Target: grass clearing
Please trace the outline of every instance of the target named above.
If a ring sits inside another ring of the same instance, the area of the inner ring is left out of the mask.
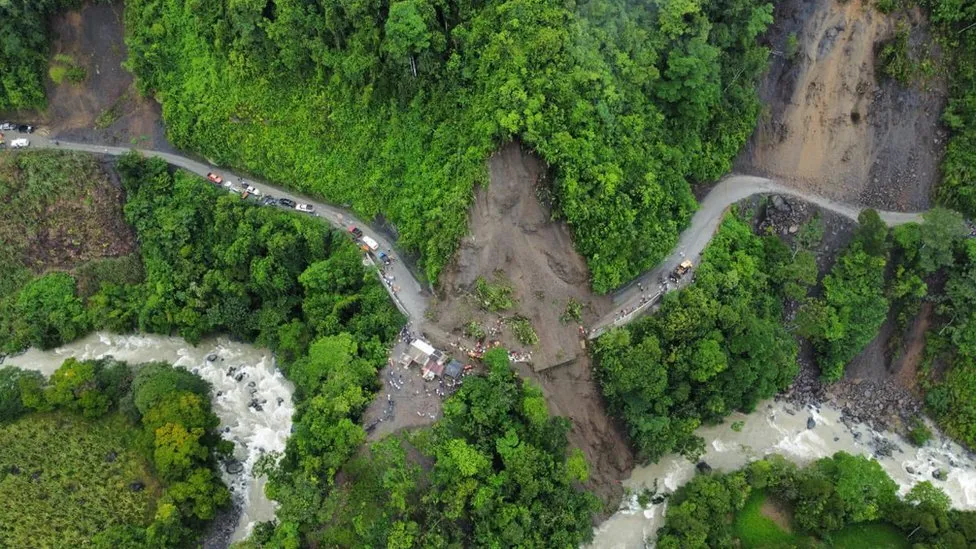
[[[832,534],[828,546],[834,549],[910,549],[911,544],[903,533],[891,524],[873,522],[875,523],[852,524]]]
[[[0,547],[72,547],[88,545],[94,535],[111,526],[125,524],[145,526],[151,522],[159,487],[146,460],[133,449],[138,431],[129,425],[121,414],[114,413],[98,421],[90,421],[70,413],[33,414],[8,425],[0,425],[0,501],[7,503],[0,506]],[[146,488],[134,493],[129,486],[135,482],[142,482]]]
[[[788,523],[791,514],[783,508],[780,502],[769,500],[768,494],[763,491],[753,491],[748,499],[744,507],[737,515],[733,526],[734,534],[739,540],[742,548],[781,548],[794,547],[806,537],[794,534]],[[775,506],[781,513],[781,519],[775,520],[769,516],[769,512],[764,512],[764,505],[768,509],[770,505]],[[788,524],[783,525],[784,519]]]

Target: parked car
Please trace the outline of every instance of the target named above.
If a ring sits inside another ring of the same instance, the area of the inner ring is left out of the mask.
[[[28,147],[30,143],[28,139],[24,138],[16,139],[11,141],[10,146],[12,148],[24,148]]]
[[[302,212],[311,213],[314,211],[314,207],[312,205],[303,203],[300,203],[295,206],[295,209]]]
[[[265,195],[261,201],[262,206],[263,205],[270,206],[277,205],[278,201],[273,196],[269,195]]]
[[[22,124],[17,127],[17,131],[21,133],[27,133],[29,134],[34,132],[34,127],[31,125]]]
[[[357,227],[353,226],[349,228],[349,232],[357,239],[362,237],[363,235],[363,231]]]
[[[251,185],[245,185],[245,190],[252,195],[256,196],[260,196],[261,192],[255,187]]]
[[[219,175],[215,173],[211,172],[208,172],[207,177],[209,181],[213,183],[218,185],[223,183],[223,178]]]
[[[8,122],[2,122],[4,123],[0,123],[0,131],[10,131],[15,130],[17,126],[15,124]]]
[[[285,198],[282,198],[278,200],[277,204],[280,206],[287,208],[295,208],[297,204],[293,201],[289,199]]]

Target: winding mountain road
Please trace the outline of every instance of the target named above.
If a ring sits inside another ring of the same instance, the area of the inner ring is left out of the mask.
[[[662,279],[684,260],[689,259],[695,263],[717,229],[728,207],[755,194],[778,194],[795,197],[855,220],[863,208],[833,201],[794,189],[767,178],[744,175],[730,175],[719,182],[701,202],[688,227],[682,232],[673,252],[658,264],[612,294],[615,309],[589,329],[589,337],[594,338],[611,327],[625,324],[654,305],[659,295],[651,299],[638,286],[643,286],[645,290],[658,288]],[[146,156],[160,158],[172,165],[205,177],[208,172],[217,172],[232,181],[242,179],[260,189],[263,193],[313,205],[319,215],[336,227],[345,230],[352,226],[370,227],[350,212],[273,184],[252,178],[242,178],[235,174],[180,155],[145,149],[134,149]],[[385,285],[400,309],[413,321],[421,320],[428,304],[429,294],[403,263],[398,261],[393,263],[389,274],[393,275],[398,291],[394,292],[390,284]],[[134,148],[117,147],[59,141],[38,135],[26,135],[10,132],[7,139],[27,137],[32,148],[64,149],[118,156],[128,152]],[[890,226],[921,221],[921,213],[908,213],[879,211],[880,218]],[[384,250],[393,250],[394,246],[385,236],[375,231],[368,232]],[[674,285],[669,285],[665,292],[675,289]]]
[[[263,195],[271,195],[313,205],[317,215],[343,231],[356,226],[377,241],[381,250],[388,251],[395,249],[393,244],[384,234],[369,230],[370,224],[362,221],[349,211],[255,178],[246,177],[179,155],[152,150],[129,147],[118,147],[62,141],[35,134],[28,135],[11,132],[6,134],[8,143],[13,139],[21,137],[30,139],[30,148],[64,149],[105,155],[120,156],[134,149],[145,156],[160,158],[169,164],[186,170],[204,177],[211,172],[218,173],[227,180],[235,182],[241,180],[258,188]],[[394,280],[392,284],[384,284],[399,309],[412,320],[423,318],[423,314],[427,307],[429,295],[402,261],[395,261],[386,271]],[[397,287],[396,293],[391,285]]]

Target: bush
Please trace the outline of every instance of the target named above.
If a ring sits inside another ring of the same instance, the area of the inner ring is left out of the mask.
[[[859,227],[852,241],[823,280],[824,298],[808,299],[797,315],[797,333],[811,341],[817,352],[817,360],[823,378],[828,381],[836,381],[842,377],[846,366],[877,334],[887,315],[889,303],[885,295],[885,272],[888,250],[886,240],[888,231],[875,210],[865,210],[859,217]]]
[[[483,327],[476,321],[472,320],[466,324],[464,328],[464,332],[466,336],[479,341],[483,341],[487,335]]]
[[[538,343],[539,339],[531,323],[527,318],[520,316],[516,316],[506,320],[511,328],[517,340],[524,345],[532,346]]]
[[[582,311],[583,307],[582,304],[572,297],[568,302],[565,309],[560,318],[561,322],[567,323],[571,321],[580,322],[582,318]]]
[[[909,425],[908,438],[911,443],[918,447],[924,446],[928,441],[932,439],[933,434],[924,421],[918,418],[913,418]]]
[[[36,279],[27,284],[18,295],[16,303],[17,318],[14,319],[14,334],[6,346],[8,351],[15,351],[25,346],[33,346],[45,349],[53,347],[72,341],[87,331],[90,325],[83,303],[76,295],[74,279],[69,274],[56,272]]]
[[[504,281],[499,280],[494,283],[490,283],[480,277],[476,280],[476,286],[475,293],[482,308],[493,312],[509,310],[515,306],[512,287]]]

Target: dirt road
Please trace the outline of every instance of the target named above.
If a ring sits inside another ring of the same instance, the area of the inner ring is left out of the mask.
[[[590,327],[590,338],[594,338],[610,327],[627,323],[651,306],[653,302],[640,303],[648,296],[638,288],[638,282],[653,295],[657,292],[661,280],[686,258],[695,262],[711,239],[728,207],[754,194],[781,194],[796,197],[855,220],[862,208],[833,201],[780,183],[767,178],[747,175],[730,175],[717,184],[701,202],[687,229],[681,233],[677,246],[667,258],[617,291],[613,296],[614,309]],[[402,262],[393,263],[392,270],[399,290],[395,295],[389,286],[385,285],[411,323],[422,321],[428,302],[429,294]],[[338,228],[345,229],[351,226],[369,227],[344,209],[329,205],[260,180],[247,179],[264,192],[301,202],[312,204],[321,216]],[[24,137],[30,138],[31,147],[69,149],[99,154],[122,155],[132,149],[128,148],[64,142],[55,145],[51,139],[36,135],[25,135],[9,132],[8,140]],[[224,177],[237,180],[237,175],[179,155],[151,150],[135,149],[147,156],[161,158],[170,164],[203,176],[212,171],[220,171]],[[921,213],[879,211],[881,218],[890,226],[921,221]],[[379,232],[370,232],[384,250],[393,250],[393,244]],[[666,291],[675,289],[673,284]]]

